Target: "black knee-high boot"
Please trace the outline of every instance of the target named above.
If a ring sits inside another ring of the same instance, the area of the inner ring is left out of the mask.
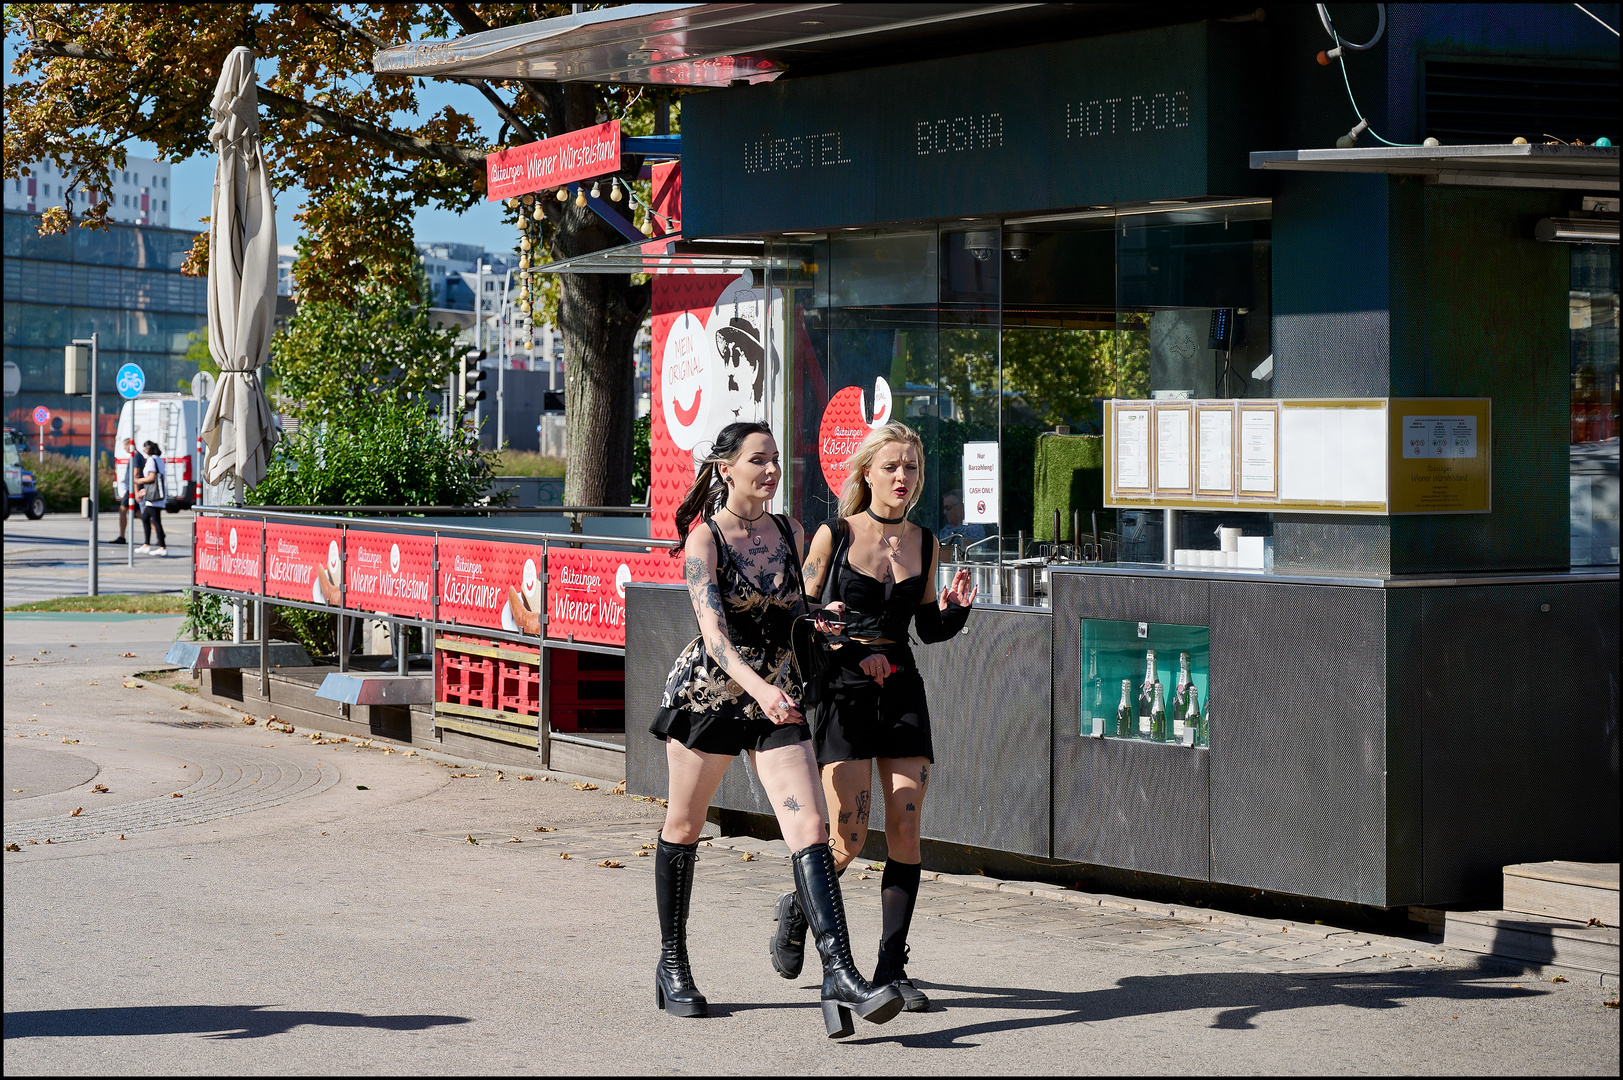
[[[794,853],[792,859],[797,891],[823,966],[822,1007],[829,1038],[841,1038],[852,1034],[851,1011],[873,1023],[883,1024],[900,1012],[903,1004],[899,989],[890,985],[875,988],[863,978],[851,957],[844,909],[832,851],[826,843],[811,845]]]
[[[656,1005],[674,1016],[694,1017],[707,1015],[707,1002],[695,985],[690,968],[686,945],[686,925],[690,904],[697,844],[679,845],[667,843],[661,835],[656,845],[655,887],[662,938],[662,946],[655,979]]]
[[[794,890],[779,894],[775,907],[776,930],[769,944],[769,956],[776,971],[785,979],[796,979],[802,972],[807,924],[803,909]],[[836,876],[843,876],[845,869],[839,869]]]
[[[887,858],[882,879],[882,932],[877,965],[872,982],[876,985],[894,984],[902,995],[907,1011],[922,1012],[930,1010],[929,998],[909,980],[905,971],[908,954],[907,938],[919,888],[921,865],[904,863]]]

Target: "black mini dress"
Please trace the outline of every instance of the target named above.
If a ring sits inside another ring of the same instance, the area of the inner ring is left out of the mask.
[[[673,738],[695,751],[732,756],[746,750],[767,750],[808,740],[811,735],[807,723],[775,724],[763,714],[754,699],[714,661],[700,636],[691,641],[672,665],[650,732],[662,740]],[[758,674],[799,703],[803,694],[792,663],[789,632],[793,618],[804,610],[798,575],[785,566],[770,591],[763,591],[750,577],[714,522],[706,521],[714,535],[718,553],[717,578],[728,635],[738,655]],[[796,557],[792,533],[786,521],[773,514],[772,520],[786,539],[790,558]]]
[[[835,666],[829,678],[827,695],[816,710],[811,732],[819,766],[850,760],[921,757],[934,762],[928,705],[924,687],[909,641],[909,629],[920,611],[935,549],[934,535],[922,528],[922,572],[892,585],[887,596],[885,583],[852,568],[849,563],[848,525],[842,519],[834,526],[835,557],[827,573],[834,575],[832,596],[825,589],[824,598],[846,603],[847,635],[854,641],[835,651]],[[931,605],[928,634],[921,618],[920,635],[924,640],[944,640],[962,628],[970,608],[951,606],[937,618]],[[897,669],[880,684],[859,667],[864,657],[881,654]]]

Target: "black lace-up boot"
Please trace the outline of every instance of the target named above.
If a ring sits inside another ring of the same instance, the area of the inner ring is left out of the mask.
[[[893,984],[875,988],[862,977],[850,955],[849,938],[833,852],[826,843],[812,845],[793,853],[792,860],[797,891],[823,966],[822,1005],[828,1037],[841,1039],[853,1033],[852,1012],[872,1023],[881,1024],[893,1018],[904,1006],[900,992]]]
[[[800,975],[804,962],[806,933],[808,926],[795,892],[789,891],[779,895],[776,902],[775,915],[777,927],[769,944],[769,956],[777,973],[785,979],[795,979]]]
[[[686,845],[670,844],[660,837],[656,849],[655,884],[662,939],[662,946],[655,979],[656,1005],[673,1016],[699,1017],[707,1014],[707,1001],[696,987],[690,968],[686,945],[686,926],[691,898],[697,843]]]

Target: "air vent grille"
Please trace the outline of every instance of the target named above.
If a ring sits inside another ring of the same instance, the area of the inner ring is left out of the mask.
[[[1580,139],[1587,143],[1603,135],[1616,136],[1620,78],[1616,68],[1431,60],[1425,66],[1425,135],[1446,144],[1507,143],[1519,135],[1534,143],[1549,135],[1566,141]]]

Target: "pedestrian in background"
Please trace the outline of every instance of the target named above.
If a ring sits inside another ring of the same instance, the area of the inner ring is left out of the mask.
[[[126,438],[125,447],[129,459],[123,472],[114,476],[114,489],[118,502],[119,534],[112,544],[127,544],[127,528],[130,515],[130,497],[135,489],[137,478],[144,476],[145,458],[137,449],[133,438]]]
[[[137,551],[161,557],[167,555],[166,540],[161,518],[167,499],[165,478],[166,468],[159,445],[149,439],[143,444],[146,456],[142,477],[137,481],[144,533],[144,543]],[[154,530],[157,536],[157,547],[151,545]]]

